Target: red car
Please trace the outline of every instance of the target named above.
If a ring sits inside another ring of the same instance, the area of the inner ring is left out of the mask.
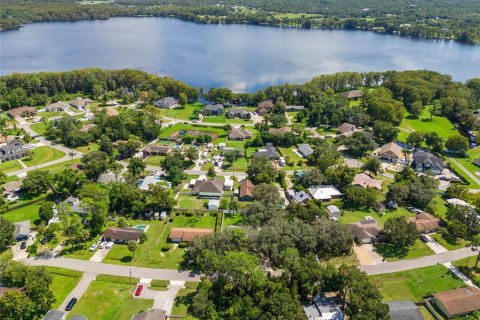
[[[143,285],[139,285],[136,290],[135,292],[135,296],[140,296],[141,293],[143,289]]]

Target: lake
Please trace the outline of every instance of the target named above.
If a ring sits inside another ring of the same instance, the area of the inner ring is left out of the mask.
[[[113,69],[126,68],[140,69],[152,73],[169,76],[198,87],[227,87],[239,92],[249,92],[271,85],[287,82],[302,83],[317,75],[342,71],[375,71],[417,69],[428,69],[452,75],[455,80],[461,81],[480,76],[480,47],[470,46],[449,41],[419,40],[360,31],[297,30],[245,25],[203,25],[170,18],[114,18],[104,21],[54,22],[29,24],[18,30],[0,32],[1,55],[0,74],[4,75],[16,72],[56,71],[92,67]]]

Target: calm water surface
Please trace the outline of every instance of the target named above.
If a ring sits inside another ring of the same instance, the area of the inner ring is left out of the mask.
[[[414,69],[429,69],[452,75],[455,80],[461,81],[480,76],[480,47],[469,46],[447,41],[417,40],[359,31],[335,31],[286,29],[241,25],[203,25],[167,18],[115,18],[104,21],[59,22],[30,24],[19,30],[0,32],[0,75],[17,72],[56,71],[88,67],[115,68],[134,68],[157,74],[170,76],[195,86],[214,87],[224,86],[237,91],[252,91],[269,85],[287,82],[302,83],[319,74],[343,71],[374,71]]]

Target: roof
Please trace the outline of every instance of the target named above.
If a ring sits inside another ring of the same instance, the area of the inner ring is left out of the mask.
[[[382,155],[387,153],[390,152],[392,153],[399,158],[403,157],[402,156],[402,149],[399,145],[394,142],[390,142],[382,146],[380,151],[378,155],[382,157]]]
[[[409,219],[410,222],[415,223],[418,231],[421,232],[429,232],[434,231],[440,228],[441,220],[438,218],[427,212],[422,212],[418,214],[417,213],[416,217]]]
[[[170,232],[169,239],[181,239],[182,243],[184,241],[191,241],[196,237],[201,236],[205,236],[209,235],[213,233],[213,229],[203,228],[181,228],[173,227]]]
[[[148,190],[150,187],[150,185],[154,185],[158,183],[160,180],[160,179],[153,175],[148,175],[150,176],[146,176],[142,181],[139,187],[139,189],[144,190]]]
[[[341,216],[341,212],[339,208],[337,206],[333,205],[328,205],[326,209],[328,214],[329,214],[330,218],[338,220]]]
[[[204,107],[204,110],[213,111],[223,110],[224,108],[222,104],[213,104],[215,105],[209,104]]]
[[[241,139],[250,138],[252,137],[252,133],[246,129],[232,128],[230,132],[229,133],[229,139]]]
[[[334,298],[325,297],[324,295],[317,295],[312,303],[304,305],[303,306],[304,311],[306,315],[308,320],[343,320],[344,318],[342,312],[335,302]]]
[[[269,133],[274,134],[283,134],[292,132],[292,128],[290,127],[283,127],[281,128],[271,128],[269,129]]]
[[[382,181],[380,180],[375,179],[369,176],[368,174],[364,173],[358,173],[360,174],[356,174],[352,183],[353,185],[357,185],[362,187],[365,188],[371,187],[380,190],[382,189]]]
[[[333,197],[337,197],[342,195],[340,191],[334,186],[332,185],[328,185],[330,186],[316,186],[308,188],[308,190],[314,199],[321,200],[329,200],[333,198]]]
[[[92,100],[87,98],[85,99],[80,97],[70,102],[70,106],[71,105],[77,108],[82,108],[87,106],[92,103]]]
[[[153,104],[158,107],[171,107],[179,103],[179,100],[176,99],[172,97],[164,97],[154,102]]]
[[[24,288],[14,287],[1,287],[0,285],[0,298],[4,296],[7,292],[12,291],[20,291]]]
[[[356,238],[361,239],[369,239],[375,237],[382,231],[381,227],[377,224],[375,220],[371,219],[372,220],[364,220],[357,222],[349,224],[348,225],[351,231]]]
[[[69,106],[66,102],[62,101],[58,101],[56,102],[55,102],[46,106],[45,109],[56,109],[69,110]]]
[[[287,107],[286,105],[286,110],[303,110],[304,108],[303,104],[302,106],[288,105]]]
[[[303,190],[299,192],[295,192],[293,197],[296,202],[299,203],[303,203],[305,201],[310,199],[310,196]]]
[[[37,114],[37,110],[35,108],[27,106],[21,106],[23,107],[19,107],[11,109],[8,112],[9,115],[13,117],[17,117],[21,116],[25,113]]]
[[[208,203],[208,206],[216,206],[218,207],[220,203],[220,200],[216,199],[210,199]]]
[[[245,114],[249,113],[248,109],[247,108],[243,108],[239,107],[240,108],[232,108],[228,110],[227,109],[227,113],[234,114]]]
[[[141,229],[132,228],[110,227],[104,232],[103,237],[109,239],[128,241],[132,240],[137,241],[139,240],[141,235],[144,231]]]
[[[166,319],[166,312],[165,310],[154,308],[156,309],[151,309],[141,313],[135,315],[130,319],[135,320],[162,320]]]
[[[314,151],[309,144],[300,144],[296,146],[298,150],[304,157],[307,157],[314,153]]]
[[[445,166],[444,160],[440,158],[429,152],[415,152],[413,155],[413,162],[412,164],[414,168],[422,168],[425,170],[432,169],[436,170],[440,170],[444,168]]]
[[[16,191],[20,189],[22,185],[22,181],[11,181],[13,182],[5,183],[3,186],[4,192],[8,193]]]
[[[72,320],[87,320],[89,319],[85,316],[81,315],[77,315],[79,314],[73,316],[69,319]]]
[[[158,145],[154,145],[150,144],[151,145],[147,145],[143,150],[149,153],[157,153],[168,154],[172,149],[172,147],[167,145],[161,145],[163,146]]]
[[[254,188],[253,184],[250,180],[246,179],[245,179],[240,182],[239,195],[240,198],[246,196],[254,197],[253,196],[253,188]]]
[[[124,181],[125,179],[121,176],[109,171],[110,172],[108,172],[101,174],[97,180],[98,183],[104,183],[106,184],[111,182],[115,182]]]
[[[466,206],[470,206],[466,201],[456,198],[451,198],[446,200],[446,202],[450,205]]]
[[[64,312],[56,310],[49,310],[42,319],[45,320],[61,320],[65,319]]]
[[[30,220],[25,220],[27,221],[22,221],[14,224],[15,228],[14,233],[14,237],[16,237],[20,235],[29,235],[30,233]]]
[[[342,134],[344,134],[353,133],[355,129],[355,125],[354,125],[347,123],[342,123],[336,130]]]
[[[219,193],[221,194],[223,190],[223,184],[224,184],[223,180],[217,179],[213,180],[198,180],[196,181],[194,186],[192,189],[192,193],[196,194],[199,193]]]
[[[106,114],[111,117],[112,116],[118,116],[119,114],[118,110],[114,108],[106,108]]]
[[[433,294],[433,298],[437,301],[441,303],[450,316],[457,315],[465,314],[479,310],[480,310],[480,289],[470,286],[468,287],[455,289],[441,292]]]
[[[15,139],[15,137],[11,135],[5,136],[1,134],[0,135],[0,144],[2,143],[6,143],[11,141]]]
[[[414,302],[410,301],[391,301],[386,303],[389,307],[389,316],[391,320],[424,320],[419,310],[418,306],[416,306]]]
[[[254,158],[255,157],[264,155],[271,159],[274,158],[279,158],[279,155],[277,149],[271,143],[267,143],[267,144],[263,149],[259,149],[258,151],[253,153]]]
[[[97,125],[96,124],[88,123],[90,124],[85,124],[81,127],[82,128],[78,130],[81,132],[87,132],[91,129],[95,127],[97,127]]]
[[[342,92],[341,95],[343,96],[350,99],[353,98],[358,98],[364,95],[362,90],[350,90],[352,91]]]
[[[260,102],[257,104],[258,108],[259,109],[266,109],[267,111],[274,108],[274,104],[269,100],[264,101]]]

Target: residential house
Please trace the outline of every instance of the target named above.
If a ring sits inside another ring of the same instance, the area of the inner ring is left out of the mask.
[[[227,110],[226,115],[229,118],[233,118],[250,119],[251,117],[251,115],[247,108],[232,108]]]
[[[216,105],[208,104],[210,105],[206,105],[202,110],[202,114],[205,116],[213,116],[222,115],[224,110],[224,108],[222,104],[214,104]]]
[[[10,200],[14,200],[17,196],[17,195],[20,190],[22,185],[22,181],[11,181],[13,182],[5,183],[3,186],[3,190],[2,195],[5,199]]]
[[[153,175],[148,175],[150,176],[146,176],[141,182],[139,186],[139,189],[142,190],[149,190],[151,186],[155,185],[159,183],[162,183],[166,188],[170,188],[172,184],[171,183],[171,182],[163,180],[158,177]]]
[[[201,197],[206,197],[210,198],[215,197],[221,197],[222,192],[223,194],[224,181],[220,179],[216,179],[214,180],[197,180],[195,183],[194,187],[192,189],[192,194]]]
[[[165,310],[154,308],[155,309],[150,309],[148,310],[135,315],[130,319],[132,320],[163,320],[167,319],[167,314]]]
[[[110,227],[104,232],[103,237],[104,241],[111,241],[119,243],[127,243],[132,240],[138,242],[140,241],[141,234],[145,231],[142,229],[132,228]]]
[[[451,206],[465,206],[469,207],[470,205],[465,201],[461,199],[455,198],[449,198],[451,199],[446,199],[447,204]]]
[[[343,92],[340,94],[348,99],[353,99],[355,100],[361,98],[363,95],[363,91],[361,90],[350,90],[352,91]]]
[[[304,109],[304,106],[297,106],[293,105],[289,105],[285,107],[287,112],[291,112],[300,111]]]
[[[337,206],[333,205],[328,205],[326,209],[327,213],[332,220],[336,220],[338,221],[341,216],[341,212],[339,208]]]
[[[331,185],[327,185],[323,186],[315,186],[308,188],[309,193],[311,194],[314,199],[319,200],[328,201],[332,199],[341,197],[343,195],[342,194],[335,186]]]
[[[175,243],[184,242],[190,242],[196,237],[206,236],[211,234],[213,233],[213,229],[203,228],[183,228],[175,227],[173,228],[172,228],[169,235],[169,239],[170,241]]]
[[[355,125],[354,125],[347,123],[343,123],[338,127],[336,131],[341,135],[344,136],[351,136],[355,131]]]
[[[297,149],[300,154],[305,158],[307,158],[314,153],[314,151],[309,144],[299,144],[298,146],[297,144]]]
[[[53,310],[49,310],[44,316],[42,319],[43,320],[64,320],[65,318],[65,314],[63,311]]]
[[[367,219],[369,220],[364,220],[357,222],[349,224],[348,225],[352,233],[358,242],[365,244],[374,242],[379,234],[382,232],[382,229],[377,223],[374,219]]]
[[[79,132],[87,133],[92,129],[98,126],[96,124],[88,123],[89,124],[84,124],[79,130]]]
[[[401,161],[405,159],[405,157],[402,151],[402,149],[398,144],[394,142],[390,142],[382,146],[378,154],[379,157],[384,160],[392,162],[397,162]]]
[[[97,180],[98,183],[109,184],[107,183],[117,182],[121,182],[125,181],[124,177],[119,174],[113,173],[115,172],[108,171],[108,172],[101,174]]]
[[[165,97],[158,100],[153,103],[154,105],[155,106],[162,109],[170,109],[177,108],[179,105],[179,100],[176,99],[172,97]]]
[[[208,203],[208,209],[211,210],[217,210],[219,209],[220,201],[219,199],[210,199]]]
[[[260,149],[257,151],[253,153],[253,157],[264,156],[268,156],[266,157],[272,160],[273,159],[278,159],[281,157],[280,156],[276,148],[271,143],[267,143],[265,147],[265,148]]]
[[[432,153],[426,152],[415,152],[413,155],[413,159],[412,166],[416,172],[424,172],[428,171],[433,173],[436,175],[440,175],[446,166],[443,160]]]
[[[371,177],[368,174],[364,173],[360,173],[356,174],[352,183],[352,185],[356,185],[360,186],[364,188],[375,188],[379,190],[382,190],[382,181]]]
[[[424,320],[419,310],[419,307],[412,301],[391,301],[386,303],[389,307],[389,316],[391,320]]]
[[[159,215],[158,218],[160,221],[164,221],[165,220],[167,216],[167,212],[166,211],[162,211]]]
[[[57,101],[45,107],[45,110],[48,112],[62,112],[69,111],[70,109],[70,108],[69,104],[68,104],[63,101]]]
[[[335,301],[335,297],[327,297],[323,295],[319,294],[314,299],[311,303],[303,305],[302,306],[306,315],[308,320],[343,320],[344,316],[341,310]]]
[[[421,212],[416,215],[416,217],[409,219],[409,222],[414,223],[416,224],[417,230],[421,233],[428,233],[433,232],[439,229],[442,223],[440,219],[427,212]]]
[[[264,115],[271,112],[273,110],[274,106],[274,105],[271,100],[267,100],[265,101],[259,102],[257,105],[257,113],[260,115]]]
[[[30,220],[25,220],[27,221],[22,221],[14,224],[14,238],[17,242],[24,241],[28,240],[30,235]]]
[[[473,164],[479,167],[480,167],[480,158],[475,158],[473,162]]]
[[[80,97],[79,97],[74,100],[70,102],[70,105],[76,109],[85,111],[90,104],[92,104],[93,101],[90,99],[84,99]]]
[[[15,118],[20,117],[31,117],[36,115],[37,114],[37,110],[35,108],[26,106],[21,106],[23,107],[19,107],[11,109],[7,112],[10,116]]]
[[[64,202],[64,204],[68,205],[71,207],[72,211],[81,215],[85,214],[85,212],[84,208],[82,208],[81,204],[81,200],[78,198],[73,196],[69,196]]]
[[[295,203],[299,203],[303,204],[312,198],[308,195],[305,191],[301,190],[303,191],[295,192],[294,191],[292,199]]]
[[[27,155],[27,150],[29,149],[24,149],[23,144],[18,140],[13,140],[0,148],[0,162],[5,161],[22,158],[23,157]]]
[[[105,111],[106,115],[110,117],[117,116],[119,115],[119,111],[116,108],[110,107],[106,108]]]
[[[226,177],[224,183],[224,190],[227,191],[232,191],[234,187],[234,181],[228,177]]]
[[[283,127],[281,128],[269,128],[269,133],[271,134],[275,134],[282,135],[287,133],[291,133],[292,132],[292,128],[290,127]]]
[[[229,140],[240,140],[251,139],[252,137],[252,133],[249,131],[245,129],[235,128],[235,127],[231,129],[228,136]]]
[[[480,289],[472,286],[460,288],[436,293],[433,294],[432,302],[449,319],[454,318],[469,314],[476,311],[480,311]]]
[[[250,180],[246,179],[245,179],[240,182],[239,195],[239,201],[252,201],[253,199],[253,190],[254,186],[252,182]]]
[[[165,156],[171,153],[172,151],[172,147],[167,145],[156,145],[150,144],[146,146],[142,151],[144,154],[145,155],[160,155]]]
[[[15,138],[15,137],[11,135],[5,136],[1,134],[0,135],[0,145],[5,144],[14,140]]]

